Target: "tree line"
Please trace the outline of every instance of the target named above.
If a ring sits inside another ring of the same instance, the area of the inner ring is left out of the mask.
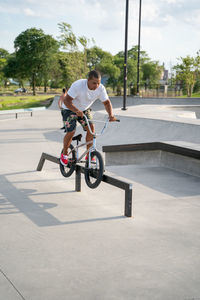
[[[180,63],[179,63],[173,67],[174,72],[175,70],[174,76],[172,76],[172,82],[173,82],[182,88],[185,93],[189,97],[191,97],[193,92],[199,92],[200,90],[200,51],[198,51],[194,57],[191,56],[181,57],[178,59]]]
[[[74,33],[70,24],[63,22],[58,24],[60,32],[60,36],[56,39],[51,36],[44,33],[42,29],[31,28],[26,30],[17,36],[14,42],[14,53],[10,53],[5,49],[0,48],[0,85],[8,85],[8,78],[12,78],[19,82],[23,88],[25,82],[29,81],[35,96],[37,86],[44,86],[44,93],[49,86],[53,88],[62,87],[70,87],[71,83],[78,79],[86,77],[88,72],[92,69],[96,69],[100,71],[102,75],[106,77],[106,85],[119,95],[122,93],[123,81],[124,52],[122,51],[115,55],[103,50],[95,45],[95,41],[84,36],[76,36]],[[174,83],[181,82],[186,88],[189,94],[191,93],[197,81],[200,82],[199,77],[199,72],[200,58],[198,52],[198,58],[187,57],[182,59],[181,63],[173,67],[177,74],[173,78]],[[159,65],[159,61],[152,61],[145,51],[140,51],[140,86],[149,87],[159,83],[163,69],[163,65]],[[132,90],[132,94],[136,93],[138,47],[134,46],[128,50],[127,73],[127,84]]]

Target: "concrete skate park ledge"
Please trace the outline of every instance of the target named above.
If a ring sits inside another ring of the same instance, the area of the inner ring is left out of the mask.
[[[107,166],[117,165],[130,165],[132,164],[150,166],[161,166],[176,170],[188,174],[195,176],[200,176],[200,145],[198,146],[195,144],[190,143],[190,145],[186,147],[186,142],[157,142],[145,143],[131,144],[119,145],[103,146],[103,152],[105,152],[105,158]]]

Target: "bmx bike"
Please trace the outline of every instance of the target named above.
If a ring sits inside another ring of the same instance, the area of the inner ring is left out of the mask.
[[[97,150],[96,145],[96,137],[102,135],[106,128],[109,122],[109,119],[105,120],[107,121],[92,120],[96,122],[100,122],[104,123],[103,127],[99,133],[92,132],[89,121],[85,114],[83,116],[86,122],[90,132],[93,136],[92,145],[84,153],[79,156],[79,147],[86,146],[91,143],[91,141],[79,144],[82,138],[82,134],[79,134],[73,137],[72,140],[77,142],[77,145],[70,144],[69,148],[68,159],[68,164],[65,166],[60,163],[60,170],[63,176],[67,177],[71,176],[76,168],[76,163],[85,163],[84,174],[85,179],[87,186],[93,189],[97,187],[101,183],[104,171],[104,164],[103,159],[101,153]],[[87,154],[87,160],[82,160]],[[121,120],[115,120],[119,122]]]

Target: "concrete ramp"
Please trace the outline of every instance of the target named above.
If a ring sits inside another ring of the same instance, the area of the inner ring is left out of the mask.
[[[187,141],[185,142],[200,144],[200,124],[196,124],[185,122],[180,122],[169,120],[163,120],[148,118],[132,116],[126,116],[122,113],[117,111],[116,114],[120,119],[121,122],[117,124],[109,124],[107,131],[98,140],[102,146],[108,145],[112,145],[125,144],[150,142],[169,141]],[[96,117],[100,117],[103,116],[103,113],[96,113]]]

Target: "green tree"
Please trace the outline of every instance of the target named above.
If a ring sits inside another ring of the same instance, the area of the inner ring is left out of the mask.
[[[0,58],[5,58],[5,59],[9,57],[9,53],[6,49],[2,48],[0,48]]]
[[[83,67],[83,53],[79,52],[59,52],[58,56],[58,60],[60,72],[61,77],[59,83],[63,86],[70,87],[70,86],[74,81],[79,79],[83,77],[84,76]]]
[[[195,69],[195,83],[193,91],[195,92],[199,92],[200,90],[200,50],[198,51],[197,52],[195,59],[195,65],[194,63]]]
[[[180,62],[181,63],[174,66],[174,70],[176,71],[176,79],[181,81],[185,84],[187,92],[187,96],[190,97],[191,97],[193,90],[197,77],[197,75],[199,71],[199,56],[198,56],[195,58],[192,57],[188,55],[188,56],[184,58],[182,57],[179,58]]]
[[[90,41],[86,36],[76,37],[70,24],[63,22],[58,24],[61,34],[58,38],[60,47],[62,51],[60,52],[59,59],[59,63],[61,68],[62,78],[63,82],[68,85],[74,81],[73,79],[80,79],[81,77],[85,77],[88,71],[87,62],[87,48]],[[83,51],[79,51],[78,43],[83,47]]]
[[[77,38],[75,34],[74,34],[72,30],[72,26],[69,24],[65,22],[61,22],[63,23],[58,23],[58,26],[61,33],[58,37],[60,47],[64,50],[74,51],[77,50]]]
[[[107,59],[110,60],[111,53],[107,52],[96,46],[94,46],[88,49],[87,50],[87,63],[90,70],[95,69],[97,69],[102,60],[106,61]]]
[[[17,64],[20,72],[30,79],[33,91],[33,95],[37,94],[36,93],[36,80],[38,76],[45,76],[45,75],[50,67],[53,55],[58,51],[58,44],[56,40],[50,35],[45,35],[41,29],[31,28],[23,32],[15,39],[14,44],[16,56]]]
[[[163,67],[159,66],[158,62],[152,61],[151,60],[148,55],[145,51],[140,51],[140,73],[139,71],[140,79],[139,77],[140,82],[140,86],[142,86],[147,81],[152,84],[158,83],[158,81],[160,78],[162,68]],[[132,86],[133,94],[137,93],[136,92],[137,84],[137,74],[138,52],[138,46],[134,46],[128,50],[127,65],[127,84],[128,86]],[[121,51],[114,57],[114,63],[120,70],[120,74],[117,81],[117,92],[120,96],[123,85],[124,77],[124,53],[125,52]]]
[[[4,67],[3,71],[7,79],[8,78],[12,78],[19,82],[19,85],[23,87],[24,87],[24,80],[27,79],[27,76],[25,72],[21,69],[18,61],[17,61],[15,53],[14,53],[10,55],[5,66]]]
[[[116,66],[114,62],[114,58],[111,53],[107,52],[96,46],[89,48],[88,50],[87,48],[87,60],[88,66],[90,69],[96,69],[100,71],[103,76],[107,76],[108,78],[107,85],[111,86],[114,90],[116,86],[117,80],[120,74],[120,69]]]
[[[80,36],[79,38],[78,36],[78,42],[82,45],[83,49],[83,72],[86,77],[86,73],[87,75],[89,68],[88,70],[87,59],[87,52],[88,46],[90,42],[90,39],[89,39],[84,36]]]
[[[159,80],[161,77],[161,73],[163,69],[163,66],[159,65],[160,64],[156,61],[149,61],[147,62],[142,64],[141,68],[142,72],[142,81],[145,86],[147,85],[151,87],[156,84],[158,84]]]
[[[0,84],[2,84],[3,83],[6,88],[8,81],[8,80],[6,76],[5,75],[4,69],[7,63],[7,61],[9,57],[9,52],[6,50],[2,48],[0,48]]]
[[[136,85],[137,77],[137,49],[136,47],[132,47],[132,48],[128,50],[127,61],[127,86],[133,85],[134,86]],[[121,95],[122,91],[123,84],[124,80],[124,53],[125,52],[121,51],[114,57],[114,63],[120,70],[120,74],[117,81],[117,95]]]

